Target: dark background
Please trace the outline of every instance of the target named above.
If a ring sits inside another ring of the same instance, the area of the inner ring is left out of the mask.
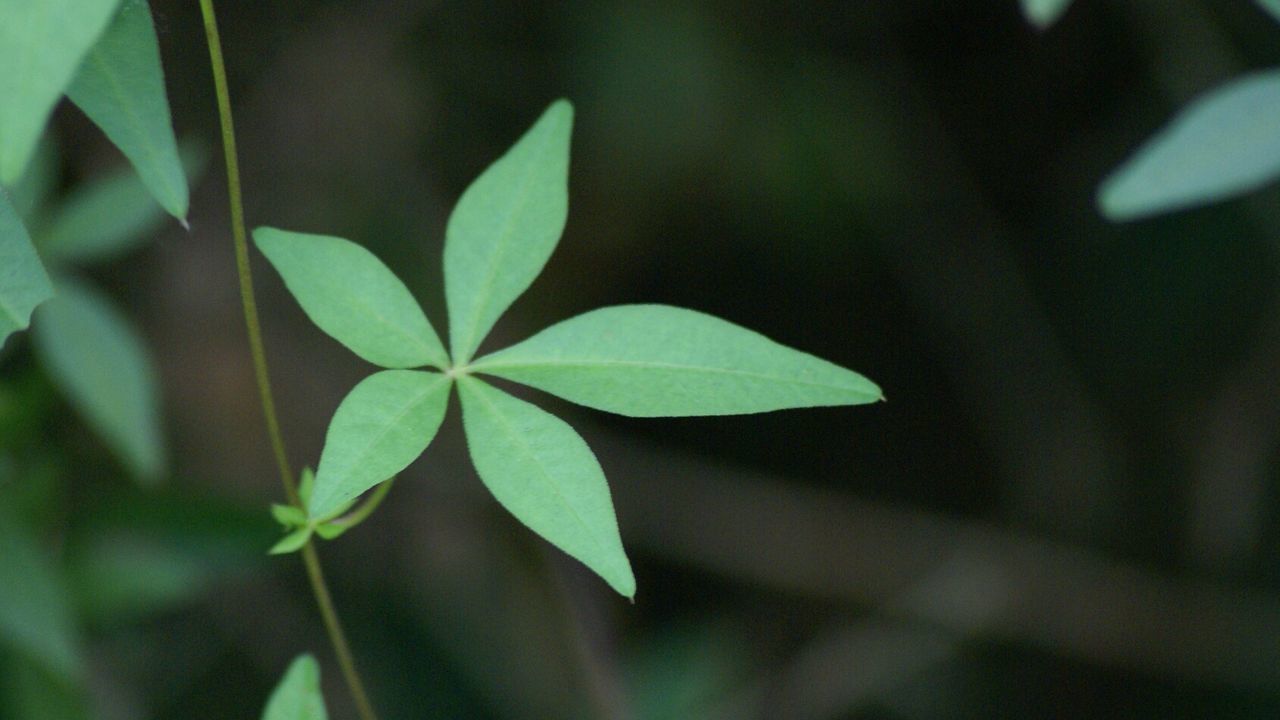
[[[343,236],[369,247],[405,280],[443,333],[440,255],[446,216],[462,189],[558,96],[576,104],[569,226],[545,273],[501,321],[485,347],[496,348],[573,314],[605,304],[660,301],[710,312],[868,375],[886,390],[888,403],[725,418],[632,421],[530,394],[580,430],[605,467],[640,588],[634,606],[516,523],[489,498],[468,464],[455,403],[440,435],[371,521],[321,551],[361,665],[383,718],[1074,718],[1275,717],[1280,714],[1280,300],[1276,285],[1280,195],[1274,188],[1231,202],[1128,225],[1107,224],[1093,205],[1097,183],[1190,98],[1239,74],[1280,62],[1280,27],[1247,0],[1081,0],[1046,33],[1028,26],[1013,0],[806,2],[450,2],[223,2],[219,8],[240,141],[249,223]],[[221,166],[215,161],[194,188],[190,234],[170,224],[151,247],[93,273],[140,325],[160,364],[174,477],[159,491],[136,490],[19,351],[5,363],[28,383],[57,516],[71,538],[132,558],[170,583],[150,600],[130,596],[104,608],[95,590],[79,599],[92,657],[92,701],[101,718],[254,718],[287,661],[303,649],[317,653],[334,717],[354,717],[297,560],[262,556],[276,535],[265,508],[281,497],[263,429],[239,307]],[[292,461],[314,465],[335,405],[370,368],[310,324],[267,264],[254,256],[267,348]],[[197,3],[153,1],[177,133],[217,149],[216,112]],[[55,116],[66,188],[121,161],[102,136],[69,106]]]

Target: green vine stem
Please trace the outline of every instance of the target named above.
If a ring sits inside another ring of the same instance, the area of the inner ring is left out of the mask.
[[[286,495],[292,505],[301,506],[300,500],[280,430],[270,383],[252,280],[233,122],[225,68],[213,4],[213,0],[200,0],[217,97],[227,177],[231,224],[243,310],[259,393],[268,434]],[[311,587],[342,672],[361,720],[378,720],[371,706],[329,591],[313,541],[308,540],[301,553]]]

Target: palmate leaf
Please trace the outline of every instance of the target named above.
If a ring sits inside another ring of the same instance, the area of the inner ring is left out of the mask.
[[[457,379],[468,446],[476,471],[495,498],[514,516],[538,534],[596,572],[618,592],[628,598],[635,595],[635,581],[620,538],[610,493],[601,467],[587,444],[568,424],[541,409],[497,389],[476,378],[463,375]]]
[[[57,284],[57,297],[43,304],[37,311],[33,331],[34,346],[42,365],[73,406],[138,479],[153,483],[161,478],[166,464],[160,424],[158,381],[153,363],[137,331],[112,303],[87,285],[61,278]]]
[[[106,27],[119,3],[114,0],[0,0],[0,184],[10,185],[21,176],[35,149],[51,111],[71,81],[82,60]]]
[[[598,309],[559,323],[518,344],[475,361],[470,369],[524,383],[583,405],[624,415],[645,417],[742,414],[801,407],[864,404],[884,399],[879,388],[863,376],[808,354],[781,345],[757,333],[700,312],[664,305],[628,305]]]
[[[563,99],[552,104],[542,116],[508,152],[483,172],[463,193],[447,224],[443,263],[452,356],[456,365],[465,365],[501,314],[527,289],[541,271],[558,243],[566,221],[568,208],[567,182],[570,136],[573,118],[572,106]]]
[[[33,310],[53,295],[53,287],[22,222],[4,192],[0,190],[0,348],[11,333],[28,328]]]
[[[184,219],[188,210],[189,191],[173,130],[165,89],[158,43],[149,8],[145,0],[123,0],[118,11],[96,44],[89,50],[67,90],[68,95],[128,158],[147,188],[164,209],[176,218]]]
[[[450,384],[449,377],[436,373],[401,370],[390,370],[377,373],[360,382],[341,403],[330,423],[308,506],[308,515],[314,519],[322,519],[343,510],[348,501],[404,469],[420,455],[435,436],[446,410]]]
[[[1240,77],[1194,100],[1101,184],[1098,199],[1102,213],[1111,220],[1123,221],[1214,202],[1257,189],[1280,176],[1280,69]]]
[[[1066,11],[1074,0],[1020,0],[1023,13],[1029,22],[1043,30],[1054,24]]]
[[[327,720],[328,716],[320,685],[320,667],[312,655],[305,654],[296,658],[291,664],[269,698],[262,716],[262,720]]]
[[[443,368],[448,365],[448,356],[435,331],[406,287],[384,264],[365,248],[341,238],[285,231],[272,228],[258,228],[253,233],[255,243],[284,279],[286,285],[313,322],[328,334],[371,363],[390,368],[413,368],[430,364]]]

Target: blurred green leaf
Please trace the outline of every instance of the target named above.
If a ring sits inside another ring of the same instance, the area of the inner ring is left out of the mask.
[[[272,228],[256,228],[253,233],[255,243],[281,275],[286,285],[307,314],[322,330],[369,362],[388,368],[411,368],[431,364],[443,368],[448,366],[448,357],[435,331],[406,287],[384,264],[365,248],[341,238],[284,231]]]
[[[86,720],[90,717],[82,688],[65,677],[59,677],[37,663],[31,662],[28,658],[20,656],[0,664],[0,716],[17,720]]]
[[[147,188],[164,209],[176,218],[185,219],[189,200],[188,185],[174,135],[165,88],[158,43],[149,8],[145,0],[123,0],[112,22],[88,53],[66,93],[129,159]]]
[[[471,369],[525,383],[582,405],[625,415],[642,417],[741,414],[789,408],[869,403],[884,399],[879,388],[861,375],[800,351],[787,348],[753,331],[696,311],[661,305],[629,305],[598,309],[556,324],[516,345],[475,361]]]
[[[308,509],[311,519],[325,519],[344,509],[344,504],[404,469],[424,451],[436,434],[445,413],[451,383],[448,377],[437,373],[401,370],[389,370],[377,373],[360,382],[340,404],[330,424],[316,474],[315,485]]]
[[[338,522],[319,523],[315,528],[315,533],[325,540],[331,540],[340,536],[353,526],[344,523]]]
[[[587,444],[568,424],[537,407],[493,387],[476,378],[464,375],[458,379],[467,443],[478,474],[495,498],[522,523],[600,575],[619,593],[630,598],[635,595],[635,580],[620,538],[609,489],[601,467]]]
[[[1022,10],[1028,21],[1040,29],[1045,29],[1052,25],[1064,14],[1071,4],[1073,0],[1021,0]]]
[[[1273,70],[1236,79],[1195,99],[1101,184],[1098,199],[1102,214],[1114,221],[1130,220],[1217,201],[1259,188],[1280,176],[1280,71]]]
[[[1258,5],[1265,11],[1272,15],[1276,20],[1280,21],[1280,0],[1256,0]]]
[[[314,484],[315,478],[313,470],[309,467],[304,467],[300,475],[300,479],[298,489],[299,496],[304,506],[308,505],[314,490]]]
[[[89,538],[85,547],[77,548],[69,564],[69,575],[75,594],[77,611],[87,622],[104,625],[133,620],[164,610],[197,597],[207,588],[214,575],[214,568],[206,559],[170,542],[142,533],[115,530]]]
[[[106,297],[82,283],[61,279],[57,285],[58,296],[40,308],[33,333],[34,345],[42,365],[72,405],[115,453],[137,479],[147,482],[158,481],[165,471],[165,457],[160,424],[159,391],[155,368],[139,334]]]
[[[304,525],[307,523],[307,516],[303,510],[295,506],[278,504],[271,505],[271,512],[273,516],[278,522],[286,527],[290,527]]]
[[[269,698],[261,720],[327,720],[327,712],[320,686],[320,669],[316,660],[310,655],[302,655],[294,660]]]
[[[35,241],[42,255],[48,262],[87,263],[112,259],[133,250],[149,241],[162,224],[164,212],[141,181],[136,173],[123,166],[76,188],[59,206],[48,211],[49,221],[35,232]],[[201,146],[184,144],[180,154],[187,172],[194,177],[203,171],[207,153]]]
[[[0,643],[28,655],[43,667],[65,678],[73,678],[80,674],[82,662],[77,648],[77,637],[63,582],[55,566],[7,506],[0,506]]]
[[[268,554],[274,555],[287,554],[295,552],[303,548],[309,539],[312,533],[312,528],[308,527],[302,527],[288,533],[279,541],[269,549]]]
[[[515,145],[481,174],[461,196],[447,224],[443,263],[452,355],[455,364],[465,365],[501,314],[529,287],[548,261],[564,230],[568,209],[567,179],[573,108],[567,100],[557,100]]]
[[[53,295],[53,287],[21,220],[4,192],[0,190],[0,347],[4,344],[10,334],[27,328],[35,308]]]
[[[58,150],[52,134],[45,132],[42,137],[31,160],[20,178],[8,188],[9,198],[18,215],[32,227],[31,222],[48,199],[58,179]]]
[[[51,112],[73,77],[83,58],[105,29],[120,0],[0,0],[0,87],[0,183],[10,185],[19,179],[31,158]]]

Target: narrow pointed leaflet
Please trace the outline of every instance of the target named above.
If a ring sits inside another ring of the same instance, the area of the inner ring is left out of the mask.
[[[369,362],[388,368],[409,368],[433,365],[443,368],[448,365],[448,357],[438,336],[407,288],[378,258],[361,246],[341,238],[292,232],[269,228],[256,228],[253,233],[255,243],[280,274],[286,285],[313,322],[329,335]]]
[[[560,100],[552,104],[527,133],[501,158],[488,167],[463,193],[448,222],[443,261],[449,321],[450,344],[455,365],[464,366],[502,313],[526,290],[542,270],[560,238],[568,215],[568,160],[573,111],[568,101]]]
[[[184,219],[188,211],[189,191],[173,130],[156,35],[149,8],[145,0],[123,0],[117,13],[99,40],[89,51],[67,91],[68,95],[127,157],[150,192],[165,210],[176,218]]]
[[[556,324],[516,345],[476,360],[471,369],[527,384],[579,404],[624,415],[645,417],[744,414],[791,408],[871,403],[883,399],[880,389],[865,377],[816,357],[779,344],[758,333],[697,311],[662,305],[627,305],[598,309]]]
[[[401,471],[422,453],[434,437],[443,419],[451,383],[448,377],[437,373],[401,370],[389,370],[376,373],[359,383],[340,404],[329,426],[308,507],[308,515],[314,519],[323,519],[343,509],[348,501]]]
[[[1098,201],[1103,214],[1114,221],[1130,220],[1218,201],[1257,189],[1280,176],[1280,70],[1270,70],[1234,80],[1193,101],[1100,184]]]
[[[51,112],[71,81],[84,56],[104,31],[120,0],[0,0],[0,184],[10,185],[20,177],[31,158]]]
[[[467,443],[478,474],[495,498],[522,523],[597,573],[620,594],[633,598],[636,584],[620,538],[610,492],[601,467],[587,444],[569,425],[549,413],[493,387],[476,378],[464,375],[458,379]]]

